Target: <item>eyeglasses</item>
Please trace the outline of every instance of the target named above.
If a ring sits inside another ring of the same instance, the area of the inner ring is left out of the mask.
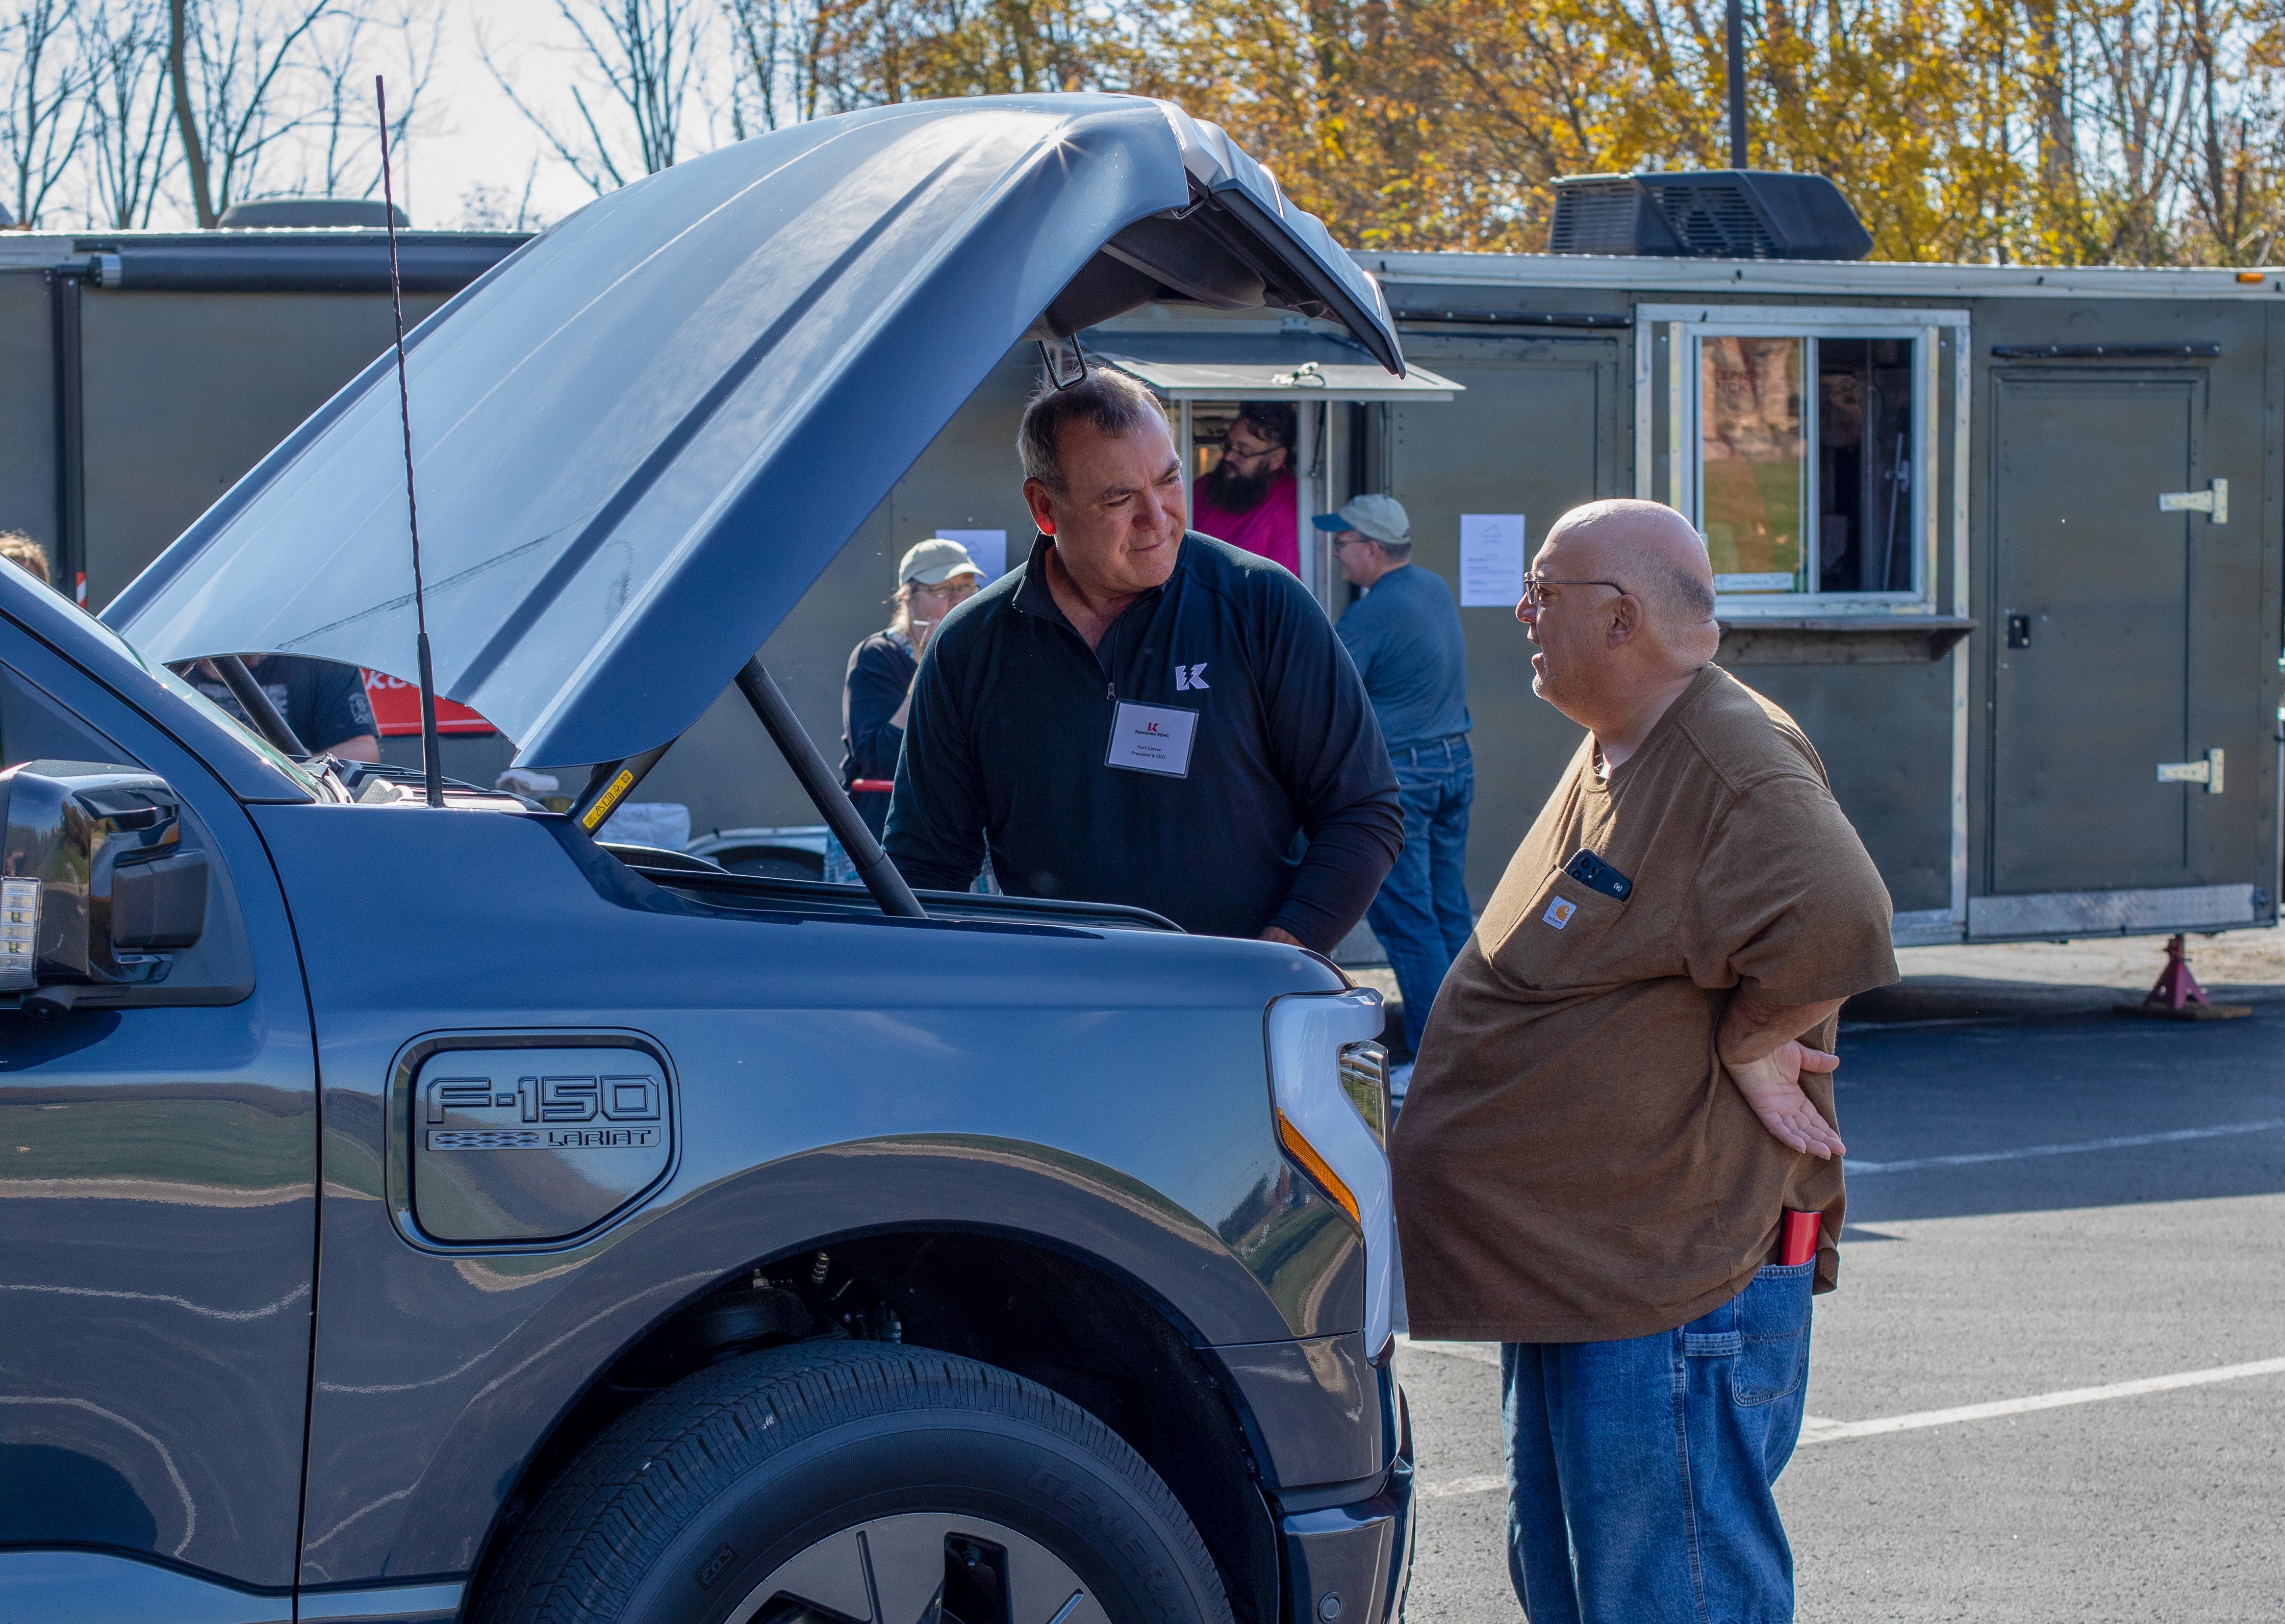
[[[915,581],[908,584],[906,590],[910,594],[925,595],[938,600],[963,600],[976,592],[977,586],[974,577],[963,575],[953,577],[940,584],[930,584]]]
[[[1257,463],[1267,459],[1286,448],[1274,444],[1258,451],[1246,451],[1238,449],[1229,436],[1222,440],[1223,462]]]
[[[1582,586],[1592,584],[1606,585],[1623,594],[1629,590],[1620,584],[1606,580],[1559,580],[1545,577],[1535,572],[1527,572],[1524,577],[1523,602],[1535,608],[1543,608],[1546,600],[1545,588],[1551,586]]]

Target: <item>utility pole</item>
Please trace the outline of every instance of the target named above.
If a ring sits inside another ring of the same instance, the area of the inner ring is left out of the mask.
[[[1726,43],[1730,168],[1739,170],[1748,168],[1748,155],[1742,0],[1726,0]]]

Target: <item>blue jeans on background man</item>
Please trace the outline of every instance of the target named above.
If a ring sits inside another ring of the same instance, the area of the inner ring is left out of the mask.
[[[1403,1000],[1406,1045],[1417,1055],[1427,1015],[1446,972],[1469,937],[1473,924],[1464,874],[1473,778],[1472,757],[1465,734],[1450,738],[1392,750],[1403,818],[1404,847],[1368,910],[1369,923],[1387,954]]]
[[[1765,1266],[1732,1300],[1672,1332],[1607,1343],[1501,1345],[1510,1502],[1508,1533],[1511,1576],[1530,1624],[1789,1624],[1794,1617],[1793,1559],[1771,1489],[1792,1454],[1802,1423],[1815,1260],[1792,1267]]]

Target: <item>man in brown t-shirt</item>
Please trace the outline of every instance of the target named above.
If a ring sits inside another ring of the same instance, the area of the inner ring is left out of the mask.
[[[1531,1622],[1791,1619],[1791,1555],[1770,1492],[1800,1427],[1811,1293],[1834,1284],[1844,1193],[1830,1079],[1837,1012],[1846,996],[1896,980],[1884,885],[1828,789],[1818,757],[1788,716],[1709,663],[1719,641],[1707,552],[1684,519],[1648,501],[1604,501],[1565,514],[1541,548],[1518,612],[1537,646],[1533,689],[1590,732],[1509,867],[1435,1002],[1393,1149],[1410,1326],[1422,1338],[1500,1341],[1509,1449],[1511,1573]],[[1814,1259],[1789,1267],[1774,1263],[1786,1209],[1822,1215]]]

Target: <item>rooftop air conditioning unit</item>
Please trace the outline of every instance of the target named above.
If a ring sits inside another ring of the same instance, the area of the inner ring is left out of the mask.
[[[1806,260],[1858,260],[1869,251],[1873,242],[1848,200],[1833,183],[1821,176],[1751,170],[1574,176],[1558,178],[1550,247],[1556,254]]]
[[[287,197],[243,200],[228,205],[217,221],[220,230],[342,228],[385,229],[390,222],[390,209],[382,200],[305,197]],[[410,222],[403,208],[394,210],[394,223],[399,230],[409,229]]]

